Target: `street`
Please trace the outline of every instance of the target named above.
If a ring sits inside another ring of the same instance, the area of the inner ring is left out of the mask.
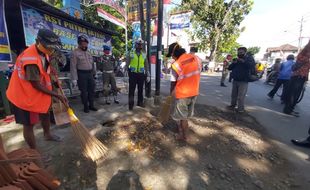
[[[310,177],[308,173],[310,170],[310,149],[297,147],[293,145],[290,141],[295,138],[303,138],[307,137],[307,132],[309,127],[310,107],[310,96],[306,89],[304,97],[300,103],[294,109],[300,113],[300,117],[290,116],[282,113],[283,105],[280,104],[280,97],[275,96],[273,100],[268,99],[267,94],[272,88],[272,86],[264,84],[264,79],[255,82],[249,83],[249,86],[245,103],[247,112],[252,116],[265,128],[267,132],[287,156],[287,159],[294,163],[295,165],[300,171],[303,176],[307,177],[307,180],[310,180]],[[220,73],[215,73],[213,74],[202,74],[200,86],[200,94],[197,100],[197,104],[204,104],[214,106],[220,109],[226,109],[225,107],[230,104],[231,84],[226,80],[227,87],[220,87]],[[169,80],[162,80],[162,84],[161,89],[162,93],[167,94],[169,89]]]

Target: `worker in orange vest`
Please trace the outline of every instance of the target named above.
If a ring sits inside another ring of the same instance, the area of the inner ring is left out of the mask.
[[[60,141],[59,137],[50,133],[50,120],[49,111],[52,101],[52,97],[56,97],[65,104],[68,105],[67,100],[64,96],[60,95],[53,91],[50,77],[51,67],[50,68],[49,58],[56,50],[60,50],[61,44],[59,37],[51,31],[46,29],[40,29],[37,34],[36,43],[24,50],[18,57],[15,64],[14,69],[6,94],[8,99],[12,103],[16,122],[23,125],[23,134],[26,141],[30,148],[36,149],[36,143],[33,129],[34,125],[41,120],[41,124],[43,128],[45,140]]]
[[[176,99],[174,111],[172,117],[174,120],[179,121],[178,130],[177,140],[182,140],[186,141],[186,131],[188,127],[188,120],[194,113],[194,105],[197,97],[199,93],[199,88],[201,67],[201,63],[200,59],[196,56],[191,54],[187,54],[185,50],[177,43],[172,43],[169,47],[167,57],[171,56],[176,61],[171,65],[172,70],[171,81],[171,93]]]

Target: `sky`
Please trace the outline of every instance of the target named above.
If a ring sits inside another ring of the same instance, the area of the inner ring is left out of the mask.
[[[284,44],[290,44],[298,47],[298,42],[300,26],[300,21],[302,17],[304,17],[302,37],[307,37],[302,39],[302,47],[306,44],[310,38],[310,0],[254,0],[254,5],[252,10],[249,15],[246,16],[245,20],[240,24],[246,28],[246,29],[240,36],[237,41],[241,44],[247,47],[256,46],[261,47],[261,50],[257,57],[262,57],[268,47],[277,47]]]

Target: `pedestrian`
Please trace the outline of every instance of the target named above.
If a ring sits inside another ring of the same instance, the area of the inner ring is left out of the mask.
[[[278,78],[274,87],[267,95],[268,97],[272,99],[282,84],[283,86],[283,88],[281,98],[281,102],[284,102],[285,97],[287,93],[289,82],[292,72],[292,65],[295,64],[294,58],[295,60],[295,58],[293,54],[291,54],[287,56],[287,61],[282,63],[280,67],[279,72]]]
[[[193,116],[194,112],[194,107],[199,91],[200,75],[202,66],[199,58],[191,54],[187,54],[185,50],[177,43],[173,43],[169,45],[167,57],[171,57],[176,61],[172,64],[171,87],[171,93],[176,99],[174,110],[172,117],[174,120],[178,121],[178,131],[177,140],[186,140],[186,131],[188,127],[188,119]]]
[[[112,92],[114,96],[114,103],[119,104],[119,100],[117,98],[117,93],[118,93],[116,84],[115,75],[114,71],[116,67],[116,61],[114,57],[110,54],[111,49],[109,46],[105,45],[104,44],[103,49],[104,55],[100,57],[97,69],[98,69],[102,72],[103,84],[104,102],[109,105],[110,103],[110,92]],[[111,88],[109,88],[109,85],[111,85]]]
[[[30,46],[19,55],[16,61],[14,69],[6,94],[8,99],[12,104],[16,123],[23,124],[23,135],[26,142],[31,149],[36,149],[36,143],[33,129],[34,125],[40,121],[42,126],[45,140],[50,141],[61,141],[60,137],[59,137],[50,133],[50,117],[49,113],[52,101],[52,97],[56,98],[66,105],[68,105],[66,97],[63,96],[52,90],[52,87],[50,75],[51,65],[48,58],[57,50],[60,50],[61,44],[59,37],[51,31],[46,29],[39,29],[36,39],[36,43]]]
[[[282,60],[281,58],[278,58],[274,61],[276,62],[272,65],[271,70],[269,73],[267,71],[267,75],[266,79],[265,84],[269,84],[267,83],[277,81],[274,79],[277,79],[281,64]]]
[[[225,85],[225,81],[227,76],[229,72],[228,70],[228,66],[230,65],[232,60],[232,56],[230,54],[226,56],[226,58],[223,63],[223,68],[222,73],[221,82],[220,86],[224,87],[228,87]]]
[[[134,105],[134,95],[136,87],[137,85],[138,87],[138,98],[137,105],[141,107],[143,107],[144,106],[143,101],[144,100],[143,93],[143,88],[145,81],[148,83],[150,82],[149,64],[146,57],[146,54],[142,52],[143,47],[143,43],[144,43],[142,39],[138,39],[135,43],[135,51],[131,53],[127,60],[126,68],[128,68],[129,82],[129,110],[132,110]]]
[[[71,57],[70,60],[70,70],[73,87],[74,86],[78,85],[78,87],[81,92],[81,99],[84,106],[84,112],[87,113],[91,110],[93,111],[97,111],[97,109],[94,105],[95,84],[95,80],[94,77],[96,73],[93,58],[91,54],[88,50],[88,43],[89,43],[88,39],[86,35],[81,35],[79,36],[78,37],[78,48],[72,51]]]
[[[253,57],[249,54],[247,54],[247,48],[243,47],[239,47],[241,48],[238,48],[238,56],[237,60],[233,62],[229,65],[228,69],[232,71],[232,75],[233,83],[231,97],[231,105],[227,108],[234,110],[237,105],[238,107],[236,111],[240,113],[242,113],[245,111],[244,107],[244,103],[248,87],[248,83],[250,79],[249,76],[252,69],[255,69],[255,61]]]
[[[283,111],[286,114],[290,114],[298,117],[298,112],[294,111],[295,106],[304,87],[305,82],[308,80],[308,76],[310,67],[310,40],[308,43],[298,55],[297,54],[296,62],[292,67],[293,72],[289,82],[289,86],[287,91],[287,95],[284,100],[285,105]]]

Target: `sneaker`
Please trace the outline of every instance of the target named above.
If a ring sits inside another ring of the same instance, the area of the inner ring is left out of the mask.
[[[223,83],[222,82],[220,86],[223,87],[228,87]]]

